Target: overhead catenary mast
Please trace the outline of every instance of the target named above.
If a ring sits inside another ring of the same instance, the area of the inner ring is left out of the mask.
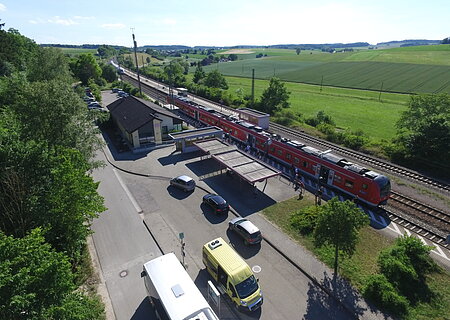
[[[135,39],[134,30],[134,28],[131,28],[132,32],[133,43],[134,45],[134,50],[135,60],[137,72],[137,77],[138,81],[139,89],[140,94],[142,95],[141,83],[140,78],[138,62],[137,55],[137,43]]]

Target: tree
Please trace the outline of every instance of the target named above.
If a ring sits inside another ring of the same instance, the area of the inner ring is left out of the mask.
[[[87,161],[93,158],[95,151],[99,148],[101,143],[96,134],[96,129],[92,127],[91,120],[86,112],[86,106],[74,91],[70,83],[63,82],[57,79],[48,81],[37,81],[29,84],[22,76],[8,78],[4,86],[0,88],[0,99],[13,113],[23,127],[20,133],[22,139],[45,141],[49,149],[57,145],[80,150]]]
[[[448,165],[448,159],[450,159],[450,150],[448,147],[450,143],[450,97],[447,93],[438,95],[425,95],[411,96],[408,109],[402,113],[401,117],[397,123],[398,132],[395,142],[405,151],[404,158],[416,165],[426,163],[429,165],[431,161],[450,173],[450,168]]]
[[[364,226],[369,224],[369,217],[352,202],[348,200],[341,202],[335,197],[326,203],[319,212],[314,233],[314,241],[316,246],[320,247],[326,245],[330,245],[334,247],[335,254],[334,271],[335,278],[337,274],[339,252],[343,253],[349,256],[353,255],[358,239],[359,230]]]
[[[193,82],[198,84],[205,76],[205,73],[201,65],[199,64],[198,64],[194,73],[193,80]]]
[[[57,48],[50,47],[46,48],[38,47],[29,64],[27,72],[28,80],[32,82],[37,81],[41,81],[59,79],[68,83],[72,83],[72,76],[71,76],[67,58],[63,53],[61,49]]]
[[[72,70],[77,78],[79,78],[84,85],[86,85],[90,79],[97,79],[101,74],[101,69],[96,60],[94,56],[90,53],[85,53],[79,55],[78,59],[71,65]]]
[[[218,70],[213,70],[207,74],[204,80],[204,84],[208,87],[213,88],[228,89],[228,85],[225,78],[224,77]]]
[[[299,55],[301,51],[301,49],[300,48],[296,48],[296,54]]]
[[[81,314],[89,314],[100,318],[103,312],[101,307],[86,296],[80,298],[79,294],[74,293],[74,277],[71,271],[71,266],[66,256],[62,253],[56,252],[50,245],[45,242],[42,230],[38,228],[23,238],[15,238],[0,232],[0,268],[1,272],[0,283],[0,318],[6,320],[11,319],[49,319],[48,315],[55,314],[57,309],[67,309],[74,301],[78,297],[77,311]]]
[[[184,67],[180,62],[179,60],[174,60],[164,67],[164,72],[166,76],[166,77],[171,85],[180,86],[184,86],[186,81],[186,77],[184,75],[184,71],[185,71]]]
[[[260,102],[257,105],[259,110],[270,114],[274,114],[280,111],[284,108],[289,108],[289,101],[288,103],[290,92],[287,91],[284,83],[280,79],[276,78],[270,78],[269,86],[262,94]]]
[[[431,247],[424,245],[418,238],[411,236],[404,236],[396,239],[394,246],[385,250],[379,255],[378,264],[380,268],[380,272],[387,278],[402,295],[406,296],[409,300],[414,302],[418,297],[426,295],[428,288],[426,285],[426,276],[436,269],[436,265],[429,255]]]
[[[441,44],[450,44],[450,37],[446,37],[448,38],[444,38],[441,42]]]
[[[116,69],[113,65],[109,64],[102,64],[101,68],[102,70],[102,77],[107,81],[110,83],[116,81],[117,79],[117,74]]]
[[[238,58],[237,54],[229,54],[228,58],[232,61],[234,61],[238,60]]]

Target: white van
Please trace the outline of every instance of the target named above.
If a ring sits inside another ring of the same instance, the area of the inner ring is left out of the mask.
[[[158,319],[183,320],[219,320],[186,271],[176,257],[174,253],[170,253],[154,259],[144,264],[141,276],[144,277],[144,282],[150,302],[154,309]]]

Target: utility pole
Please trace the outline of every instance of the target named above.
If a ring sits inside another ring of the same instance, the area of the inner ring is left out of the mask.
[[[253,108],[254,100],[254,90],[255,74],[255,69],[252,69],[252,83],[251,96],[252,106]]]
[[[135,39],[134,30],[134,28],[131,28],[132,32],[133,43],[134,45],[134,50],[135,60],[136,64],[137,74],[139,89],[140,94],[142,95],[141,83],[140,78],[138,62],[137,55],[137,43]]]
[[[383,82],[381,82],[381,86],[379,94],[379,101],[381,101],[381,95],[383,88]]]

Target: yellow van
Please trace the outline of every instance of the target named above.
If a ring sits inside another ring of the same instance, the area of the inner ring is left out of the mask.
[[[257,309],[263,304],[263,298],[258,281],[255,277],[251,269],[248,265],[237,253],[234,249],[221,238],[217,238],[205,244],[202,251],[202,260],[207,270],[217,283],[222,292],[226,293],[241,311],[247,310],[252,311]]]

